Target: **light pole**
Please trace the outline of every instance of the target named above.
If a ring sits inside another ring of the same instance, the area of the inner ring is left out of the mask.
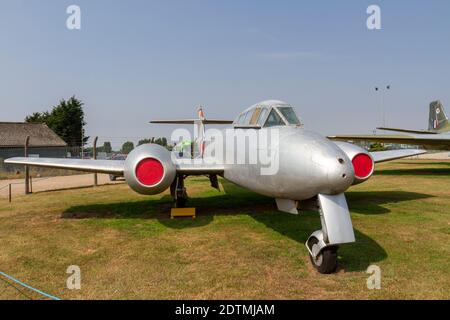
[[[386,86],[382,88],[378,87],[375,87],[375,91],[380,93],[380,106],[382,113],[382,126],[385,127],[386,127],[386,123],[385,108],[383,102],[383,93],[389,91],[391,87],[391,85],[386,85]]]

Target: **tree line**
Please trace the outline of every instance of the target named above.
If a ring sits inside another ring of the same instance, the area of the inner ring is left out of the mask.
[[[86,123],[84,117],[83,102],[72,95],[68,100],[62,99],[58,105],[51,107],[51,111],[35,112],[25,117],[25,122],[30,123],[44,123],[53,131],[66,142],[69,147],[80,147],[86,145],[86,144],[90,136],[85,136],[85,127]],[[165,147],[171,151],[172,146],[168,144],[166,137],[152,137],[139,140],[137,145],[140,145],[150,143],[158,144]],[[114,152],[112,149],[111,142],[105,141],[102,146],[97,146],[97,152],[104,152],[108,154]],[[122,146],[120,152],[126,154],[130,153],[134,148],[134,143],[130,141],[126,141]],[[90,147],[86,150],[89,151]]]

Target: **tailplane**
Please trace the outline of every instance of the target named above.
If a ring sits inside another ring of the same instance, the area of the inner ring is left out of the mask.
[[[429,131],[440,132],[445,132],[450,131],[450,124],[448,118],[445,113],[444,107],[440,101],[434,101],[430,103],[429,120],[429,128],[428,126]]]

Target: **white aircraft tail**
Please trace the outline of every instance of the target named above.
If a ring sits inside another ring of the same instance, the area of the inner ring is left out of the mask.
[[[198,153],[202,158],[204,153],[205,147],[205,124],[231,124],[234,122],[231,120],[224,120],[210,119],[206,119],[203,107],[200,106],[197,110],[198,114],[198,119],[189,119],[167,120],[156,120],[150,121],[150,123],[159,124],[194,124],[194,138],[195,136],[194,146],[198,151]]]

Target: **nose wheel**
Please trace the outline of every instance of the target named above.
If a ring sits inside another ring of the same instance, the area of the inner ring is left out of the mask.
[[[314,199],[312,208],[314,208],[319,212],[321,221],[322,229],[314,232],[308,239],[305,244],[310,255],[310,260],[317,271],[322,274],[326,274],[333,273],[337,268],[337,257],[338,245],[342,244],[351,243],[355,241],[354,233],[350,215],[344,194],[330,195],[318,194],[317,199]]]
[[[336,270],[337,266],[337,254],[338,246],[329,246],[321,248],[320,240],[314,236],[312,236],[308,239],[307,246],[310,252],[310,259],[313,265],[318,272],[322,274],[328,274],[332,273]]]

